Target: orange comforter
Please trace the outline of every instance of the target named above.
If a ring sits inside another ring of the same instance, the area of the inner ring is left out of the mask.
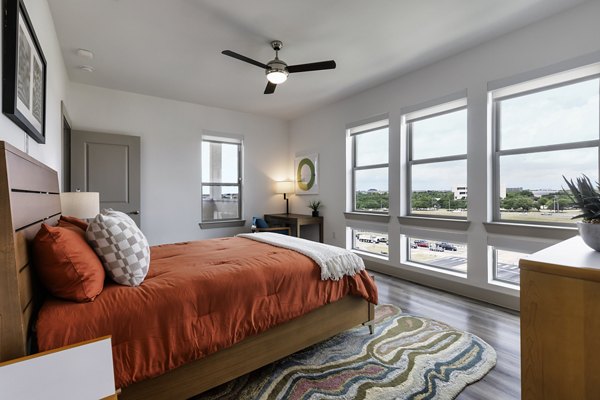
[[[319,266],[309,258],[293,251],[241,238],[223,238],[151,247],[151,270],[142,285],[135,288],[107,283],[102,293],[92,303],[75,303],[52,298],[45,303],[40,311],[37,323],[38,344],[41,351],[47,350],[107,335],[112,335],[116,385],[120,387],[155,376],[239,342],[245,338],[302,315],[351,293],[377,303],[377,288],[366,272],[338,281],[321,281]]]

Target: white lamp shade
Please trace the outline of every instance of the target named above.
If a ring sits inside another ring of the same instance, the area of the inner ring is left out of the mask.
[[[267,80],[272,83],[276,84],[280,84],[286,81],[287,79],[287,73],[280,71],[272,71],[267,74]]]
[[[292,181],[278,181],[276,182],[275,183],[275,193],[280,194],[286,194],[293,193],[294,191],[294,182]]]
[[[60,194],[62,214],[67,216],[71,216],[82,219],[93,218],[99,213],[99,192],[65,192]]]

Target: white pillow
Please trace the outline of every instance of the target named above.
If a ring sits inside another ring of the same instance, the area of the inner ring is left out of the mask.
[[[129,286],[137,286],[141,284],[148,272],[150,261],[150,252],[147,240],[141,231],[130,217],[121,212],[110,209],[101,211],[89,225],[86,232],[86,237],[92,247],[99,257],[109,276],[117,283]]]

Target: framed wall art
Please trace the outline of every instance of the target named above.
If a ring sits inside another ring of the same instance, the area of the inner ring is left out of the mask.
[[[310,194],[319,194],[318,177],[318,154],[311,154],[306,156],[296,157],[295,159],[296,195]]]
[[[45,143],[46,80],[46,61],[24,4],[22,0],[4,0],[3,56],[3,113],[20,127],[38,143]]]

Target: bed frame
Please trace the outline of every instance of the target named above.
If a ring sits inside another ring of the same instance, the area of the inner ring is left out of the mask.
[[[36,314],[43,300],[44,292],[38,284],[28,256],[28,243],[38,231],[42,223],[56,224],[61,214],[57,172],[8,144],[0,140],[0,362],[26,355]],[[275,327],[265,332],[248,338],[233,346],[149,380],[143,381],[124,388],[119,396],[120,399],[169,399],[188,398],[240,376],[360,324],[369,325],[371,332],[374,315],[374,305],[360,298],[349,295],[336,302],[329,304],[301,317]]]

